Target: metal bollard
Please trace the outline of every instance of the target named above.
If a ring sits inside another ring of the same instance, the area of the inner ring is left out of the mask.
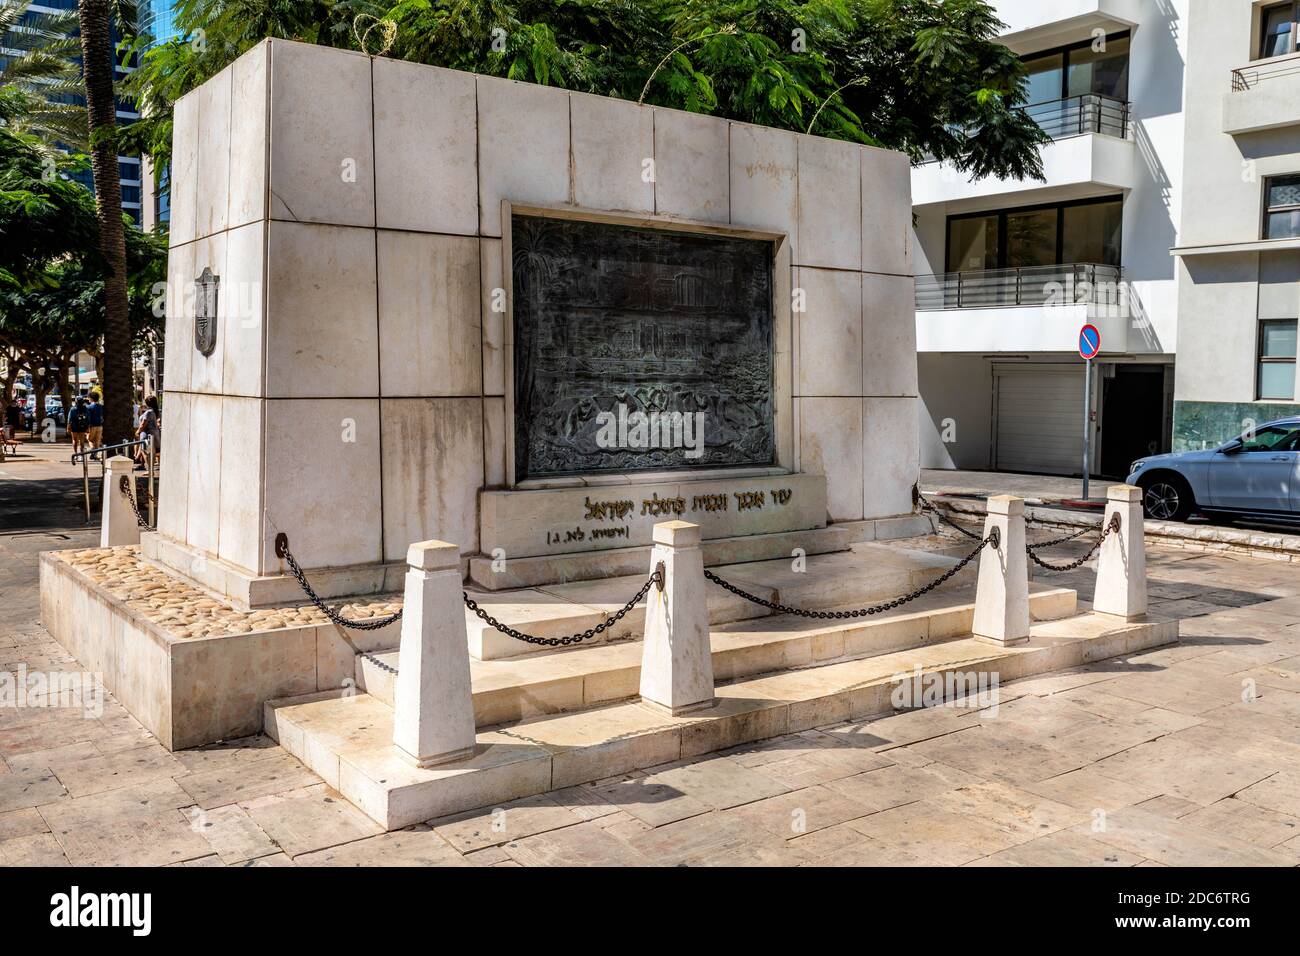
[[[655,709],[678,715],[710,707],[715,703],[707,601],[699,526],[683,521],[667,521],[654,525],[650,573],[662,565],[664,577],[660,587],[652,587],[648,592],[640,685],[641,702]]]

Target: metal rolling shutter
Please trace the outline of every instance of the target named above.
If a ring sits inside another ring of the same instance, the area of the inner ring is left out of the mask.
[[[1068,475],[1078,475],[1081,471],[1083,366],[1079,363],[1052,365],[993,365],[996,413],[994,444],[996,469],[1006,471]]]

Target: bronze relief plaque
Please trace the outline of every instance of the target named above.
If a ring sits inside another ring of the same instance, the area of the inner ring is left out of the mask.
[[[774,465],[772,243],[764,241],[618,225],[515,215],[512,219],[515,480],[597,473]]]

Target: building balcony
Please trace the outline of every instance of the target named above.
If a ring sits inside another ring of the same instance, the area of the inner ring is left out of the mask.
[[[1024,202],[1059,198],[1068,192],[1073,198],[1134,187],[1135,151],[1130,103],[1096,94],[1085,95],[1033,104],[1023,107],[1054,140],[1041,148],[1045,181],[987,178],[974,183],[948,163],[928,162],[913,168],[913,206],[937,203],[952,203],[1010,194],[1042,194],[1025,197]]]
[[[1247,66],[1231,71],[1231,91],[1223,96],[1223,132],[1232,135],[1296,126],[1300,126],[1300,53],[1255,62]]]
[[[1143,0],[995,0],[997,16],[1007,25],[999,40],[1018,53],[1027,53],[1074,41],[1099,29],[1108,33],[1136,26],[1141,20]]]
[[[1071,264],[916,276],[917,341],[919,352],[1052,353],[1077,351],[1078,332],[1084,323],[1093,323],[1102,333],[1102,353],[1130,352],[1130,330],[1142,324],[1132,320],[1136,311],[1120,268],[1101,264]],[[1132,348],[1145,351],[1138,342]]]

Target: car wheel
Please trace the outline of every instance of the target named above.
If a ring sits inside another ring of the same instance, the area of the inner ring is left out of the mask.
[[[1150,519],[1183,522],[1190,516],[1193,506],[1191,490],[1183,480],[1170,477],[1159,477],[1143,485],[1144,514]]]

